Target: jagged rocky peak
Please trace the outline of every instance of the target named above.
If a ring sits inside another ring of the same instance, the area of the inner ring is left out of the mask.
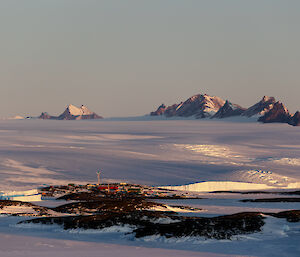
[[[278,102],[274,103],[273,108],[266,113],[261,117],[257,120],[264,123],[271,123],[275,122],[284,123],[289,123],[291,118],[291,116],[288,110],[287,109],[281,102],[277,101]]]
[[[47,119],[66,120],[72,120],[91,119],[101,119],[102,117],[91,111],[85,106],[83,105],[79,108],[71,104],[69,104],[66,108],[64,112],[60,115],[56,117],[57,116],[51,116],[47,113],[46,112],[42,113],[39,117],[41,119]]]
[[[293,126],[300,126],[300,113],[298,110],[290,119],[288,123]]]
[[[68,105],[65,111],[74,116],[89,115],[93,114],[94,113],[87,108],[87,107],[83,105],[79,108],[71,104],[69,105]]]
[[[156,111],[150,113],[151,116],[158,116],[163,115],[166,109],[166,106],[163,104],[161,104],[157,109]]]
[[[238,116],[242,114],[246,109],[236,104],[234,104],[227,100],[224,105],[220,108],[216,114],[211,117],[212,118],[225,118],[234,116]]]
[[[226,102],[219,97],[214,96],[210,96],[206,94],[197,94],[178,104],[167,106],[163,104],[158,107],[156,111],[150,113],[151,116],[158,116],[163,115],[167,117],[193,117],[198,119],[201,118],[224,118],[233,116],[254,117],[259,118],[258,121],[266,123],[274,122],[287,123],[294,126],[300,126],[300,113],[296,112],[292,117],[286,107],[280,102],[276,102],[274,97],[265,96],[258,102],[247,109],[232,103],[228,99]]]
[[[52,119],[52,116],[50,115],[46,112],[42,112],[40,116],[37,118],[42,119]]]
[[[195,118],[203,118],[210,117],[213,115],[224,105],[225,101],[218,97],[214,96],[210,96],[206,94],[198,94],[189,98],[184,102],[177,104],[172,105],[167,107],[164,105],[159,106],[155,112],[151,112],[150,115],[154,116],[163,115],[170,117],[177,116],[182,117],[186,117],[195,116]]]
[[[218,97],[214,96],[210,96],[206,94],[199,94],[191,97],[185,101],[182,105],[178,107],[177,112],[176,112],[178,116],[183,116],[185,117],[194,116],[197,118],[204,118],[213,116],[225,103],[226,102],[222,99]]]
[[[274,97],[272,97],[264,96],[259,102],[250,107],[244,112],[243,111],[242,116],[251,117],[256,115],[261,116],[265,114],[270,110],[272,109],[276,101]]]

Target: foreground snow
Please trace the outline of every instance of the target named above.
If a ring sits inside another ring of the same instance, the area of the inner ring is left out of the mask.
[[[153,248],[148,248],[137,246],[132,246],[118,245],[106,243],[98,243],[69,240],[61,240],[50,238],[45,238],[29,236],[23,236],[0,233],[0,257],[51,257],[55,256],[74,257],[118,257],[122,256],[143,257],[186,257],[224,257],[232,255],[208,253],[210,252],[197,252],[178,250],[173,250]]]
[[[101,230],[84,230],[80,229],[64,230],[60,226],[31,224],[9,225],[23,219],[14,217],[0,217],[0,256],[6,257],[27,256],[62,256],[66,257],[71,256],[172,256],[259,256],[267,257],[299,256],[300,252],[299,239],[300,241],[300,224],[287,222],[285,219],[280,219],[266,216],[265,223],[261,232],[250,234],[234,236],[231,240],[223,240],[207,239],[199,237],[193,237],[167,238],[157,235],[135,239],[132,235],[127,233],[133,230],[130,226],[127,227],[115,226]]]

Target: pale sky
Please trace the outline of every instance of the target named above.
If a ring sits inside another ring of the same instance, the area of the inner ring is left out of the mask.
[[[225,0],[180,0],[109,0],[105,1],[97,0],[0,0],[0,118],[18,115],[38,115],[44,110],[53,115],[61,114],[67,104],[85,105],[103,117],[143,115],[152,111],[163,102],[168,105],[185,100],[192,95],[200,93],[219,96],[246,107],[250,106],[266,95],[273,96],[285,103],[289,110],[293,112],[300,108],[299,98],[300,94],[299,78],[300,70],[300,0],[293,0]]]

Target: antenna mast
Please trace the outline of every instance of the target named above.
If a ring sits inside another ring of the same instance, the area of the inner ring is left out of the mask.
[[[100,177],[101,171],[98,171],[96,172],[98,180],[98,185],[100,185]]]

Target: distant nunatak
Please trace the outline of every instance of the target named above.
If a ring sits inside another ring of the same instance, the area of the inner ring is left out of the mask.
[[[294,115],[291,115],[285,106],[280,101],[276,101],[274,97],[270,97],[264,96],[259,102],[248,108],[244,108],[227,100],[226,101],[216,96],[210,96],[206,94],[197,94],[178,104],[167,106],[163,104],[158,107],[156,111],[150,113],[151,116],[179,117],[193,117],[197,119],[208,118],[212,119],[217,118],[219,119],[237,116],[246,117],[256,117],[259,122],[268,123],[278,122],[279,123],[287,123],[294,126],[300,126],[300,114],[298,110]]]
[[[70,104],[71,105],[68,105],[64,112],[58,116],[52,116],[47,113],[48,112],[44,112],[38,117],[41,119],[64,120],[74,120],[93,119],[102,119],[102,117],[98,115],[94,112],[90,111],[88,108],[83,105],[79,108],[75,106]]]

